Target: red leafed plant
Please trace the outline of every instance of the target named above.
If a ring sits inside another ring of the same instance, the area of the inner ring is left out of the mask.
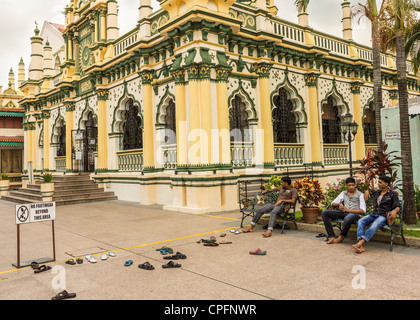
[[[361,168],[356,171],[364,178],[365,182],[369,184],[376,179],[381,176],[387,176],[391,177],[390,189],[393,190],[397,189],[401,187],[401,183],[397,176],[397,168],[401,166],[401,157],[394,155],[397,151],[387,152],[388,145],[383,140],[381,147],[379,148],[372,149],[372,155],[360,160]]]

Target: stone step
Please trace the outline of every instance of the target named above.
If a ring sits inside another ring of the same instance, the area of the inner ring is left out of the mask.
[[[88,199],[100,197],[113,197],[115,193],[111,192],[98,192],[96,193],[85,193],[79,194],[81,193],[76,194],[58,195],[54,194],[53,197],[53,201],[57,201],[64,200],[68,201],[69,200],[73,200]]]
[[[91,179],[89,174],[83,174],[79,175],[70,175],[66,176],[64,175],[54,176],[53,180],[54,184],[54,190],[53,201],[55,201],[57,205],[61,205],[97,201],[116,200],[118,199],[113,192],[105,192],[103,188],[99,188],[97,184]],[[21,188],[17,190],[10,191],[9,196],[2,197],[4,200],[11,201],[18,203],[25,203],[42,202],[42,197],[40,189],[40,184],[28,184],[26,188]]]

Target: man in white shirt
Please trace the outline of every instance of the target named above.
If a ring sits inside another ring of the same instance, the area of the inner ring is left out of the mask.
[[[366,211],[366,204],[364,194],[357,190],[356,187],[355,179],[349,176],[346,180],[347,191],[341,192],[338,196],[331,204],[334,207],[338,206],[338,210],[333,210],[327,209],[322,212],[322,217],[328,237],[327,244],[337,243],[341,243],[347,235],[352,223],[356,223]],[[336,238],[331,221],[336,219],[343,219],[343,224],[340,236]]]

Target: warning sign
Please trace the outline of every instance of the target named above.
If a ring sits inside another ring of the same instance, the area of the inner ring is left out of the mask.
[[[16,224],[28,223],[55,220],[55,202],[45,202],[43,203],[34,203],[30,204],[16,205]]]

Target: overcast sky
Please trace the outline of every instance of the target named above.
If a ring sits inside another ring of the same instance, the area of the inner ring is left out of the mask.
[[[35,21],[38,21],[40,31],[44,21],[64,24],[63,8],[71,1],[67,0],[1,0],[2,8],[0,12],[0,41],[1,45],[0,56],[0,85],[5,90],[8,86],[8,74],[12,66],[17,87],[18,64],[22,56],[25,64],[26,73],[25,77],[28,78],[28,69],[30,62],[30,37],[34,36]],[[308,7],[310,26],[317,30],[341,37],[342,33],[341,17],[341,0],[313,0]],[[140,0],[118,0],[119,10],[119,26],[121,35],[135,27],[138,19],[138,9]],[[295,0],[274,0],[279,10],[278,17],[297,23],[297,12],[293,4]],[[354,41],[370,46],[370,25],[367,21],[358,25],[353,22]],[[159,5],[156,0],[152,0],[153,7],[158,9]],[[350,0],[352,5],[366,0]]]

